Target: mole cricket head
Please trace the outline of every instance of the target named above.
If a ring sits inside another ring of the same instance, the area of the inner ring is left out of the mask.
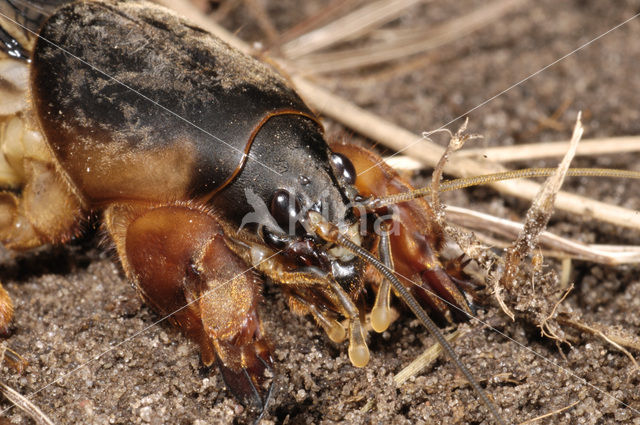
[[[245,229],[255,234],[271,249],[288,251],[291,256],[306,256],[312,251],[318,253],[328,247],[327,242],[318,237],[308,225],[309,212],[313,212],[339,227],[341,232],[357,238],[357,218],[354,210],[357,206],[357,191],[354,186],[356,175],[353,165],[346,156],[331,151],[324,140],[317,123],[305,117],[285,115],[271,118],[260,129],[252,146],[246,164],[235,180],[213,198],[213,203],[237,229]]]

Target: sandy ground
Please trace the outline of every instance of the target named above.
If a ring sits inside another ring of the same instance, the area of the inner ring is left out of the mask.
[[[158,317],[138,301],[110,251],[99,247],[99,234],[65,247],[46,247],[36,252],[16,255],[4,251],[0,263],[0,278],[15,301],[16,312],[13,333],[6,342],[30,362],[21,376],[4,367],[1,379],[25,395],[35,393],[31,399],[58,424],[185,424],[246,423],[252,420],[228,392],[216,372],[202,369],[196,348],[166,323],[153,326]],[[335,345],[308,319],[290,314],[276,286],[267,284],[262,316],[276,346],[277,376],[274,399],[262,423],[354,423],[492,423],[482,405],[451,362],[441,359],[430,369],[396,389],[391,378],[434,341],[408,313],[382,335],[370,335],[371,362],[365,369],[354,369],[347,360],[346,345]],[[324,82],[331,90],[417,133],[441,126],[640,12],[640,1],[529,1],[491,26],[422,56],[425,62],[411,71],[380,74],[381,68],[326,76]],[[485,388],[510,424],[573,405],[569,410],[537,423],[590,424],[640,423],[640,376],[626,356],[596,338],[572,332],[572,345],[557,346],[529,324],[511,321],[492,306],[479,315],[511,340],[475,324],[464,324],[472,330],[456,343],[455,350]],[[477,145],[505,145],[567,139],[578,110],[583,110],[587,138],[640,134],[640,20],[634,20],[471,113],[470,130],[485,136]],[[577,286],[565,302],[587,321],[619,326],[637,336],[640,329],[640,279],[637,266],[608,267],[586,262],[574,262],[571,279]],[[639,244],[639,233],[560,213],[551,222],[552,231],[589,243]],[[454,19],[485,4],[482,0],[452,2],[434,1],[413,8],[398,23],[404,28],[427,28]],[[640,209],[637,183],[575,178],[566,184],[570,190],[633,209]],[[483,188],[447,196],[447,202],[521,220],[528,204]],[[287,2],[273,2],[269,9],[280,31],[327,2],[312,1],[303,8],[287,8]],[[577,165],[639,169],[637,153],[577,160]],[[226,24],[247,39],[261,39],[246,10],[231,17]],[[12,424],[33,423],[14,408],[1,414]],[[516,166],[551,165],[555,162],[530,161]],[[338,135],[342,128],[329,121],[329,134]]]

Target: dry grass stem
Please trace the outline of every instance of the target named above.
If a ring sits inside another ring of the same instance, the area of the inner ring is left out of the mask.
[[[562,261],[564,266],[564,262],[574,259],[593,262],[613,266],[625,264],[638,264],[640,261],[640,247],[632,246],[627,247],[621,246],[610,246],[613,248],[618,248],[618,251],[607,252],[603,250],[602,246],[598,246],[594,253],[586,253],[586,255],[580,255],[572,254],[569,258],[567,253],[561,250],[541,249],[540,252],[544,258],[555,258]],[[505,249],[511,246],[512,241],[499,239],[480,232],[474,232],[473,235],[481,245],[485,247]],[[569,286],[565,283],[568,279],[561,276],[560,282],[560,286],[563,290]],[[593,245],[583,245],[586,250],[592,249]],[[635,250],[631,252],[624,251],[625,248],[632,248]],[[570,244],[575,243],[573,241],[566,239],[564,240]],[[562,272],[571,271],[568,269],[562,268]],[[543,234],[538,244],[542,245],[542,241]],[[460,225],[457,225],[458,228],[464,228]],[[618,253],[622,258],[617,258]],[[607,257],[610,253],[611,257]]]
[[[562,340],[554,330],[554,319],[557,306],[564,298],[559,296],[556,286],[556,277],[554,273],[543,275],[540,268],[536,270],[535,265],[530,276],[525,272],[529,265],[526,260],[538,246],[539,235],[544,231],[554,209],[554,200],[561,186],[583,132],[583,128],[580,119],[582,114],[578,114],[569,150],[557,168],[555,173],[548,178],[539,190],[527,213],[523,228],[518,237],[511,247],[507,249],[501,261],[503,267],[495,274],[491,273],[488,279],[494,293],[494,298],[507,316],[514,320],[514,310],[541,328],[544,335],[548,335],[558,340]],[[550,303],[554,299],[560,299],[550,311]],[[542,284],[539,288],[535,284],[536,280],[540,280]],[[542,260],[538,258],[535,263],[540,264]]]
[[[562,156],[567,149],[569,142],[565,141],[561,142],[535,143],[510,146],[466,149],[462,151],[456,152],[455,157],[462,158],[469,158],[484,159],[500,163],[518,161],[526,161],[534,159],[551,158]],[[623,137],[602,138],[582,140],[576,152],[576,156],[590,156],[616,154],[640,151],[640,137],[636,136],[627,136]],[[399,164],[413,167],[415,164],[405,161]]]
[[[588,245],[590,248],[604,252],[611,253],[615,252],[621,255],[629,255],[629,257],[634,256],[640,253],[640,246],[616,245],[614,245],[590,244],[592,245]],[[637,261],[633,261],[634,263]]]
[[[279,34],[275,26],[271,20],[265,8],[263,2],[255,0],[243,0],[248,10],[252,15],[260,28],[266,36],[270,44],[274,43],[278,38]]]
[[[466,149],[458,151],[451,156],[454,158],[470,158],[480,160],[486,160],[496,163],[502,163],[561,157],[568,150],[569,141],[523,144],[512,146],[506,146]],[[640,151],[640,136],[624,136],[620,137],[586,139],[580,142],[575,156],[590,156],[609,155]],[[397,155],[384,158],[386,163],[399,171],[415,171],[423,169],[424,165],[419,161],[407,155]]]
[[[390,40],[351,49],[312,55],[296,59],[296,65],[302,72],[315,74],[349,70],[383,63],[405,58],[434,49],[455,41],[484,27],[495,22],[524,3],[524,0],[500,0],[489,5],[480,7],[475,11],[436,27],[423,30],[414,30],[406,31],[390,30],[392,36]]]
[[[419,356],[394,376],[394,382],[396,386],[400,386],[410,378],[419,374],[423,370],[434,362],[442,352],[442,348],[440,344],[436,343],[426,350]],[[446,336],[447,342],[452,343],[469,331],[468,329],[463,332],[460,326],[456,331]]]
[[[566,258],[567,257],[609,265],[631,264],[640,263],[640,246],[626,246],[588,245],[559,236],[545,230],[539,237],[539,245],[545,249],[553,251],[553,256]],[[459,207],[448,205],[446,211],[448,221],[466,228],[484,230],[491,228],[491,232],[512,239],[522,231],[524,225],[510,220]]]
[[[333,0],[318,13],[303,20],[291,28],[288,29],[281,34],[277,42],[278,46],[282,45],[287,42],[304,34],[312,31],[336,19],[340,16],[342,16],[356,4],[358,0]]]
[[[305,34],[281,46],[281,52],[285,58],[293,59],[344,41],[356,38],[400,16],[404,11],[422,0],[380,0],[364,6],[341,18],[335,19],[323,27]]]
[[[15,390],[3,383],[0,383],[0,392],[12,403],[19,409],[29,416],[39,425],[55,425],[42,411],[29,400]]]
[[[584,332],[592,334],[601,338],[607,343],[623,353],[630,359],[636,369],[638,369],[638,365],[635,359],[625,347],[635,350],[640,350],[640,340],[635,336],[629,334],[618,328],[613,328],[600,324],[589,325],[578,320],[568,318],[563,315],[557,318],[559,323],[567,325]]]
[[[421,171],[425,167],[424,163],[417,160],[407,155],[396,155],[394,156],[383,157],[384,162],[390,166],[398,171],[407,172]]]
[[[559,414],[568,410],[572,408],[577,405],[580,401],[577,401],[573,403],[564,407],[542,415],[528,420],[521,423],[518,425],[527,425],[538,421],[549,417],[555,415]]]
[[[212,13],[211,18],[214,20],[219,22],[225,19],[233,10],[239,4],[241,0],[226,0],[221,3],[216,11]]]
[[[555,174],[549,177],[540,189],[527,213],[523,229],[513,245],[504,255],[505,268],[500,279],[500,287],[510,290],[514,288],[515,279],[518,274],[518,270],[525,259],[537,245],[538,237],[544,230],[553,212],[554,200],[562,184],[583,132],[579,114],[568,151],[559,165]]]
[[[572,260],[569,256],[565,258],[562,258],[561,270],[560,283],[560,287],[563,289],[569,288],[570,284],[570,280],[572,268]]]
[[[343,74],[340,78],[340,85],[345,88],[354,87],[360,88],[367,85],[372,86],[377,85],[392,79],[399,79],[414,72],[420,72],[430,66],[436,66],[437,63],[445,61],[449,58],[456,56],[451,52],[441,54],[434,52],[430,52],[390,64],[380,69],[371,68],[366,75],[356,74]],[[327,80],[335,81],[330,75]]]
[[[440,222],[445,215],[440,214],[441,208],[439,189],[446,163],[450,155],[462,148],[467,141],[473,139],[481,137],[481,136],[465,134],[468,124],[468,118],[466,118],[459,130],[454,134],[445,128],[444,131],[449,133],[450,140],[441,158],[436,165],[432,174],[431,189],[431,205],[436,213],[436,217],[440,217]],[[431,134],[423,136],[427,137]]]
[[[252,50],[248,44],[219,25],[212,19],[204,14],[193,4],[188,0],[154,0],[155,3],[170,9],[197,25],[223,40],[232,46],[248,54],[252,54]]]

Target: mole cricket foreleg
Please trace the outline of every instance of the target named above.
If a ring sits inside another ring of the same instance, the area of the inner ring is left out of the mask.
[[[127,275],[136,285],[142,297],[162,316],[166,317],[189,337],[200,345],[202,362],[208,367],[216,361],[226,384],[241,402],[264,410],[270,390],[269,377],[272,362],[269,345],[266,340],[257,313],[257,306],[260,300],[261,283],[244,261],[228,248],[223,230],[216,216],[204,207],[185,202],[166,205],[112,206],[106,210],[105,223],[115,242],[120,259]]]

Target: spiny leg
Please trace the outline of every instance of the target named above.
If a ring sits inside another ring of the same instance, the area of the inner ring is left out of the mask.
[[[261,322],[257,313],[257,306],[261,298],[261,287],[262,283],[254,272],[248,269],[246,264],[230,250],[221,235],[208,241],[197,261],[198,267],[205,283],[203,290],[204,295],[200,301],[202,320],[205,330],[213,341],[218,356],[220,369],[226,382],[236,394],[244,394],[247,401],[252,403],[262,411],[266,408],[271,394],[272,383],[268,375],[272,368],[271,348],[265,337]],[[246,395],[250,393],[251,399]]]

